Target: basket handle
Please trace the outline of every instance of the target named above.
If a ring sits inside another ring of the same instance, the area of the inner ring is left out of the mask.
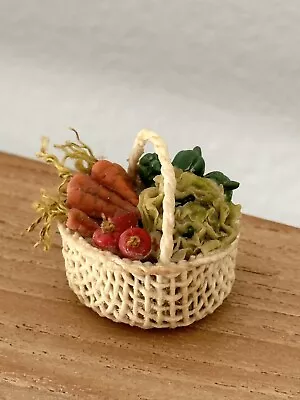
[[[144,129],[139,132],[135,140],[132,151],[129,158],[128,174],[134,179],[136,178],[138,161],[143,153],[146,142],[148,141],[152,143],[160,161],[161,165],[161,173],[163,177],[163,183],[164,197],[162,205],[163,207],[162,232],[162,236],[160,244],[160,262],[165,264],[169,263],[173,252],[173,232],[175,221],[175,202],[176,180],[174,170],[169,155],[166,143],[161,138],[159,135],[152,131]]]

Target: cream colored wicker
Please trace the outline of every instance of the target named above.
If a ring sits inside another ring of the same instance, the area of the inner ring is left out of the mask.
[[[235,277],[235,267],[238,239],[225,250],[215,252],[205,257],[200,255],[189,260],[176,263],[170,262],[173,246],[173,236],[176,180],[166,145],[158,135],[151,131],[143,130],[137,136],[129,162],[129,174],[135,178],[137,162],[144,150],[144,146],[147,140],[153,143],[162,165],[162,174],[164,178],[164,184],[163,219],[160,260],[155,265],[148,262],[132,261],[128,259],[123,259],[109,252],[98,250],[77,234],[70,231],[63,225],[59,224],[59,229],[62,239],[67,279],[70,287],[83,304],[91,308],[101,316],[106,317],[117,322],[121,322],[146,329],[151,328],[175,328],[181,326],[186,326],[201,319],[215,310],[231,292]]]

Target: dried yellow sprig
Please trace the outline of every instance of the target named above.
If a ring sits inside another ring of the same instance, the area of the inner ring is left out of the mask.
[[[45,251],[49,250],[51,242],[51,227],[54,220],[60,222],[64,222],[67,218],[68,209],[67,208],[64,201],[61,196],[52,196],[45,191],[46,190],[41,190],[41,200],[33,204],[33,207],[40,216],[33,222],[27,230],[27,232],[31,232],[43,221],[43,226],[40,232],[40,237],[39,241],[35,245],[35,247],[42,244]]]
[[[62,145],[54,145],[55,148],[62,150],[65,154],[65,155],[62,161],[64,165],[67,159],[74,161],[75,169],[83,173],[90,174],[92,167],[97,160],[92,151],[91,148],[81,141],[78,133],[74,128],[69,128],[75,133],[78,143],[76,143],[69,141]]]
[[[57,170],[59,176],[62,180],[62,181],[59,187],[58,191],[62,193],[66,191],[66,185],[73,175],[71,169],[67,168],[64,161],[60,161],[57,156],[48,153],[49,139],[46,137],[42,137],[42,142],[40,151],[36,154],[37,158],[38,158],[49,164],[53,165]]]
[[[54,147],[62,151],[64,155],[61,161],[56,155],[48,153],[49,141],[48,137],[43,137],[40,151],[37,153],[37,157],[47,163],[55,167],[61,180],[58,190],[57,196],[52,196],[41,189],[41,199],[33,205],[35,211],[40,215],[31,225],[26,232],[32,232],[39,224],[43,224],[40,234],[40,240],[34,245],[37,246],[42,243],[44,250],[49,250],[51,243],[51,227],[53,222],[63,222],[67,219],[68,209],[66,205],[67,193],[67,185],[74,172],[65,165],[68,159],[74,162],[74,166],[76,171],[89,174],[93,165],[97,160],[89,146],[82,142],[77,131],[73,128],[69,128],[75,133],[78,143],[68,141],[62,145],[54,145]]]

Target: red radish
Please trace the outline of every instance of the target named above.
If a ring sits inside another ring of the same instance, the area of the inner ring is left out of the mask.
[[[119,253],[118,248],[118,244],[120,236],[120,232],[105,232],[100,228],[95,231],[93,235],[93,241],[94,245],[102,250],[104,250],[109,251],[115,254]]]
[[[103,250],[111,251],[111,252],[116,254],[119,253],[118,243],[121,234],[127,229],[136,226],[138,223],[138,215],[134,212],[123,214],[112,218],[107,219],[104,217],[100,227],[93,235],[93,242],[95,246]]]
[[[133,260],[140,260],[146,257],[150,253],[151,249],[151,238],[148,232],[141,228],[137,227],[133,227],[128,229],[121,234],[119,241],[119,248],[122,255]]]
[[[138,216],[135,212],[132,212],[124,214],[117,216],[116,216],[108,220],[115,226],[115,230],[121,233],[122,233],[127,229],[132,227],[136,227],[138,224],[138,220],[139,220]]]

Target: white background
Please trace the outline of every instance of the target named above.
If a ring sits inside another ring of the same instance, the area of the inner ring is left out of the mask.
[[[244,212],[293,225],[300,226],[300,115],[300,0],[127,0],[0,0],[0,150],[32,157],[39,147],[39,136],[46,135],[60,143],[72,137],[67,128],[73,126],[79,130],[83,139],[95,149],[97,154],[125,163],[136,133],[144,127],[154,129],[168,141],[170,152],[197,145],[202,146],[209,170],[218,168],[243,184],[236,193],[235,200],[243,204]]]

